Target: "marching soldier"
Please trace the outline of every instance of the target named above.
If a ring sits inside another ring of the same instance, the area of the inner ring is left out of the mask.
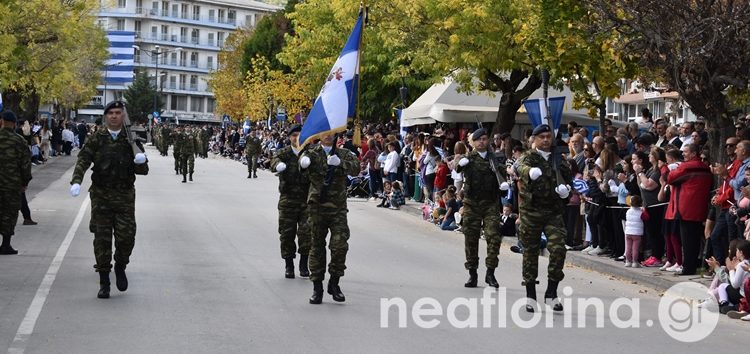
[[[555,169],[551,160],[553,132],[549,125],[543,124],[532,130],[533,142],[532,149],[526,152],[518,161],[516,170],[519,177],[519,197],[520,221],[519,238],[524,245],[523,262],[523,280],[529,301],[526,307],[527,312],[534,312],[533,304],[536,300],[536,289],[541,237],[542,231],[547,237],[547,248],[549,252],[548,285],[544,296],[545,304],[549,298],[554,311],[562,311],[563,307],[557,295],[558,284],[564,277],[563,269],[566,253],[565,243],[566,230],[563,219],[566,202],[571,190],[569,185],[571,178],[570,167],[564,161],[559,168],[563,183],[558,185]]]
[[[307,198],[309,190],[309,181],[299,168],[299,156],[301,151],[296,148],[301,130],[301,126],[294,125],[288,129],[288,134],[291,144],[276,152],[271,163],[272,170],[278,173],[280,182],[279,187],[280,196],[278,205],[279,215],[279,228],[281,251],[281,257],[286,261],[285,278],[295,278],[294,271],[294,264],[295,252],[299,252],[300,256],[299,271],[301,277],[309,277],[308,260],[310,248],[310,230],[308,224]],[[297,240],[299,248],[295,243],[295,236]]]
[[[18,217],[18,213],[21,207],[21,195],[25,190],[31,178],[31,158],[29,148],[24,138],[15,133],[17,118],[13,112],[5,111],[0,114],[0,122],[2,126],[0,130],[0,233],[2,237],[2,243],[0,247],[0,255],[14,255],[19,252],[11,247],[11,243]]]
[[[246,138],[246,146],[245,150],[247,162],[248,170],[248,178],[257,178],[257,162],[258,158],[262,151],[262,142],[260,138],[256,136],[257,132],[252,130]]]
[[[193,135],[191,126],[187,126],[181,134],[177,137],[178,141],[175,144],[176,148],[179,144],[180,170],[183,177],[182,183],[187,183],[186,177],[189,175],[189,181],[193,181],[195,154],[197,144]]]
[[[327,267],[331,277],[328,283],[328,293],[332,295],[334,301],[341,302],[345,301],[345,297],[339,286],[339,279],[344,275],[346,258],[350,233],[347,222],[347,194],[346,187],[348,175],[357,175],[359,171],[359,162],[354,154],[350,150],[335,148],[332,134],[322,137],[321,144],[304,153],[300,160],[300,166],[311,181],[307,200],[310,216],[308,220],[312,232],[310,256],[309,260],[310,278],[314,286],[313,294],[309,300],[310,304],[318,304],[322,302],[323,290],[322,283],[325,277],[326,263],[326,237],[330,229],[331,235],[330,240],[331,260]]]
[[[167,124],[163,124],[160,131],[161,151],[162,156],[168,156],[168,150],[170,143],[170,139],[172,132],[170,128],[169,128]]]
[[[94,251],[97,263],[94,267],[100,276],[100,287],[97,298],[110,298],[110,283],[109,274],[112,268],[112,240],[114,235],[114,252],[116,283],[118,290],[126,292],[128,285],[125,270],[133,249],[136,230],[135,211],[135,190],[134,185],[136,174],[145,175],[149,172],[146,155],[142,153],[135,153],[124,129],[124,123],[127,119],[124,103],[120,101],[113,101],[104,108],[105,126],[94,134],[79,153],[77,162],[72,176],[70,193],[74,197],[79,196],[84,175],[93,162],[90,191],[91,207],[91,217],[89,228],[94,235]]]
[[[464,174],[464,210],[462,222],[462,228],[465,238],[465,254],[466,260],[465,267],[469,272],[469,279],[463,286],[468,287],[477,287],[477,271],[479,259],[478,248],[482,228],[487,244],[487,256],[484,262],[487,268],[485,282],[490,286],[498,289],[499,285],[494,274],[498,261],[499,248],[502,240],[499,230],[500,215],[499,211],[500,195],[500,188],[508,189],[507,183],[499,183],[496,173],[501,173],[497,169],[493,170],[490,159],[494,159],[493,153],[488,152],[489,140],[487,130],[480,128],[472,134],[473,146],[476,148],[460,160],[457,167],[457,172]]]
[[[170,135],[170,140],[173,146],[173,150],[174,164],[176,175],[179,175],[181,172],[180,164],[181,158],[180,153],[181,149],[181,145],[182,139],[181,140],[182,130],[183,130],[181,126],[176,126]]]

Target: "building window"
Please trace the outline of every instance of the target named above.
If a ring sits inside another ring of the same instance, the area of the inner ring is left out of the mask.
[[[215,34],[213,33],[208,33],[207,38],[208,36],[208,45],[211,46],[215,46],[215,39],[214,41]]]
[[[207,67],[209,70],[213,70],[214,68],[214,58],[212,56],[208,56],[207,59]]]
[[[193,29],[191,35],[191,43],[194,44],[199,44],[200,33],[198,29]]]
[[[208,12],[208,21],[211,22],[216,22],[215,11],[214,9],[210,9]]]
[[[197,97],[193,96],[195,97],[191,97],[191,105],[190,110],[194,112],[203,112],[203,97]]]
[[[223,32],[218,32],[217,35],[217,43],[219,47],[223,47],[224,45],[224,41],[225,33]]]
[[[233,25],[236,24],[236,11],[232,10],[229,10],[228,12],[228,16],[227,20],[228,23]]]
[[[127,4],[127,1],[125,0],[118,0],[118,8],[126,8]]]
[[[185,74],[180,74],[179,77],[179,90],[186,90],[186,78],[187,78]]]
[[[125,20],[123,19],[118,19],[116,25],[116,29],[119,31],[124,31],[125,29]]]
[[[220,10],[222,9],[218,10],[218,22],[221,23],[225,23],[225,10]]]
[[[171,106],[171,110],[180,111],[187,111],[187,96],[183,95],[172,95]]]
[[[135,36],[137,38],[141,38],[141,34],[142,24],[140,20],[138,20],[134,22]]]
[[[175,90],[177,87],[177,77],[175,76],[170,76],[169,83],[169,89]]]
[[[196,21],[200,20],[200,6],[193,6],[193,20],[197,20]]]
[[[192,91],[197,91],[198,89],[198,76],[196,75],[191,75],[190,80],[190,85],[189,89]]]
[[[210,98],[207,98],[206,111],[206,113],[214,113],[215,109],[215,100],[216,99],[208,97]]]

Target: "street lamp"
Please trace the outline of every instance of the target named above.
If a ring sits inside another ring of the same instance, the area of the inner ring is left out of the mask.
[[[174,52],[179,52],[183,50],[182,46],[174,49],[166,50],[159,50],[161,49],[159,45],[155,45],[153,50],[145,52],[151,57],[156,59],[155,68],[155,86],[154,91],[160,91],[159,78],[160,78],[159,71],[159,57],[162,55]],[[157,112],[157,105],[158,93],[154,94],[153,107],[153,112]],[[133,48],[140,50],[140,47],[134,44]]]
[[[124,62],[120,61],[113,64],[105,64],[104,88],[103,95],[102,104],[104,107],[107,103],[106,97],[107,93],[107,83],[108,69],[111,67],[118,66],[122,64]]]

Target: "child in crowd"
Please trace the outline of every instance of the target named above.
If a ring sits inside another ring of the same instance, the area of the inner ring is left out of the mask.
[[[391,207],[390,200],[392,189],[392,184],[389,180],[385,180],[383,184],[383,192],[381,196],[381,203],[376,207]]]
[[[745,296],[743,284],[750,275],[750,241],[741,239],[737,241],[736,259],[730,259],[726,261],[726,269],[729,270],[729,283],[719,284],[718,289],[720,313],[728,314],[732,318],[738,319],[749,314],[743,313],[737,311],[741,298]],[[731,315],[728,313],[732,311]]]
[[[516,237],[516,225],[517,215],[513,214],[510,203],[503,206],[501,217],[500,215],[500,230],[499,230],[501,237]]]
[[[458,228],[454,231],[459,232],[461,231],[461,224],[463,212],[463,190],[464,189],[460,190],[456,193],[456,201],[459,207],[458,207],[457,211],[454,215]]]
[[[392,183],[392,191],[389,199],[390,209],[397,210],[401,207],[400,206],[405,204],[404,192],[400,181],[396,181]]]
[[[729,284],[729,273],[725,267],[721,265],[713,256],[706,260],[709,270],[713,271],[714,275],[708,291],[709,297],[702,301],[699,305],[699,307],[703,307],[712,302],[719,302],[719,291],[718,289],[721,284]],[[729,242],[729,250],[727,260],[732,260],[736,259],[736,245],[738,240],[736,239]]]
[[[446,162],[438,155],[436,158],[436,161],[438,166],[436,172],[434,184],[434,190],[435,192],[444,190],[447,185],[447,180],[450,170]],[[435,200],[441,200],[437,196]],[[455,187],[456,186],[450,186]]]
[[[441,223],[444,216],[446,212],[446,207],[445,192],[446,191],[442,190],[435,193],[436,202],[435,206],[432,211],[432,219],[433,223],[439,226]]]
[[[643,220],[647,214],[643,214],[642,201],[641,196],[635,195],[631,197],[631,206],[626,213],[625,230],[625,267],[629,267],[640,268],[640,263],[638,262],[641,240],[643,235],[644,225]]]
[[[458,227],[456,224],[455,215],[459,208],[459,204],[456,200],[455,191],[452,189],[447,189],[443,197],[444,200],[446,200],[446,213],[442,220],[441,224],[441,229],[450,231],[454,230]]]

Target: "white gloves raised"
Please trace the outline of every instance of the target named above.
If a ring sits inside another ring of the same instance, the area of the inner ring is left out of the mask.
[[[508,182],[502,182],[499,187],[500,189],[501,190],[506,191],[510,189],[510,186]]]
[[[307,156],[303,156],[300,160],[300,167],[303,169],[305,169],[309,167],[311,163],[311,161],[309,157]]]
[[[342,163],[341,162],[340,158],[336,155],[332,155],[327,158],[327,164],[333,166],[338,166]]]
[[[464,157],[459,160],[459,164],[461,167],[465,167],[467,164],[468,166],[469,160],[466,158]]]
[[[142,164],[146,162],[147,158],[145,154],[143,153],[139,153],[135,155],[134,162],[136,164]]]
[[[72,197],[76,197],[80,194],[81,186],[82,185],[75,183],[77,184],[73,184],[70,189],[70,193]]]
[[[283,172],[286,168],[287,167],[285,163],[281,162],[278,165],[277,163],[276,170],[278,172]]]
[[[531,180],[537,180],[542,174],[542,170],[536,167],[532,167],[529,171],[529,176]]]
[[[571,187],[567,185],[563,184],[560,184],[562,185],[558,185],[555,189],[555,192],[563,199],[567,198],[569,196],[571,189]]]

